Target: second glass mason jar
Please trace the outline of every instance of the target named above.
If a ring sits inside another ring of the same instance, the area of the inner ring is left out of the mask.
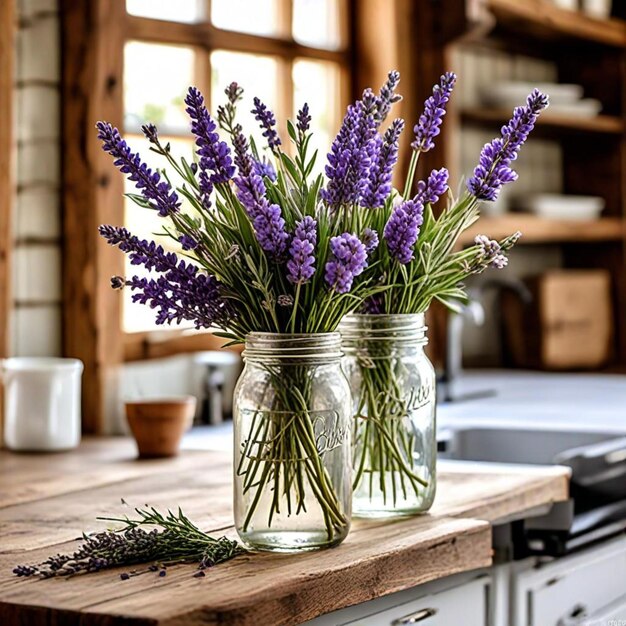
[[[328,547],[340,543],[348,533],[351,514],[351,428],[352,424],[350,387],[341,367],[341,339],[339,333],[301,334],[251,333],[247,336],[243,355],[245,366],[236,386],[233,407],[235,432],[234,491],[235,525],[241,539],[249,548],[269,551],[294,552]]]
[[[435,371],[424,351],[427,340],[423,314],[354,314],[344,318],[340,325],[344,354],[343,367],[350,383],[353,401],[353,513],[358,516],[371,517],[402,515],[424,512],[430,508],[435,497],[436,477]]]

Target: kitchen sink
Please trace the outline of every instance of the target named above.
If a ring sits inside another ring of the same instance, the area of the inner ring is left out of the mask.
[[[564,451],[621,437],[616,432],[595,431],[527,428],[467,427],[455,427],[442,433],[439,439],[440,457],[458,460],[531,464],[555,464],[555,457]]]

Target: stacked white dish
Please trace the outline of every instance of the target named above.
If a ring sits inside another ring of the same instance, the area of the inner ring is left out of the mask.
[[[597,219],[605,207],[605,200],[597,196],[569,195],[542,193],[540,194],[526,194],[515,198],[512,203],[512,208],[517,211],[529,212],[546,219],[564,219],[582,221]]]
[[[506,81],[499,83],[493,84],[481,91],[480,96],[482,102],[485,106],[501,108],[509,108],[517,106],[526,99],[527,96],[535,87],[550,96],[550,105],[544,114],[560,115],[576,117],[594,117],[600,113],[602,105],[599,100],[591,98],[583,98],[583,86],[574,84],[544,83],[536,83],[517,81]]]

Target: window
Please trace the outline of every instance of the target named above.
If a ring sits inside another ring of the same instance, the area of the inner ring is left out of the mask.
[[[127,26],[124,47],[124,133],[131,146],[139,149],[152,166],[163,166],[160,159],[153,159],[141,134],[140,126],[147,121],[156,123],[163,138],[170,142],[173,152],[190,157],[193,151],[183,101],[187,87],[193,83],[202,91],[212,112],[225,100],[223,89],[234,79],[245,89],[244,100],[239,109],[239,120],[246,131],[262,146],[261,132],[250,113],[253,95],[260,97],[276,114],[282,136],[287,137],[285,119],[292,118],[305,101],[309,103],[316,131],[314,147],[319,149],[317,168],[322,170],[327,149],[340,124],[349,91],[348,53],[346,20],[347,0],[130,0],[126,0]],[[156,328],[151,309],[131,305],[131,292],[125,292],[122,320],[123,332],[130,333],[129,342]],[[139,236],[148,237],[160,230],[159,218],[127,201],[124,209],[126,226]]]

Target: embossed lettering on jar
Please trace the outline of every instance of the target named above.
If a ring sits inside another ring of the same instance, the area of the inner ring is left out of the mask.
[[[435,371],[424,351],[427,341],[423,314],[355,314],[344,318],[340,326],[344,352],[343,367],[350,383],[353,401],[353,513],[358,516],[371,517],[402,515],[424,512],[432,506],[436,487]]]
[[[235,443],[235,486],[234,503],[236,528],[242,540],[250,548],[273,551],[292,552],[328,547],[340,543],[348,533],[351,514],[351,411],[350,388],[341,368],[341,341],[339,333],[298,334],[251,333],[247,338],[244,352],[245,368],[237,384],[234,397]]]

